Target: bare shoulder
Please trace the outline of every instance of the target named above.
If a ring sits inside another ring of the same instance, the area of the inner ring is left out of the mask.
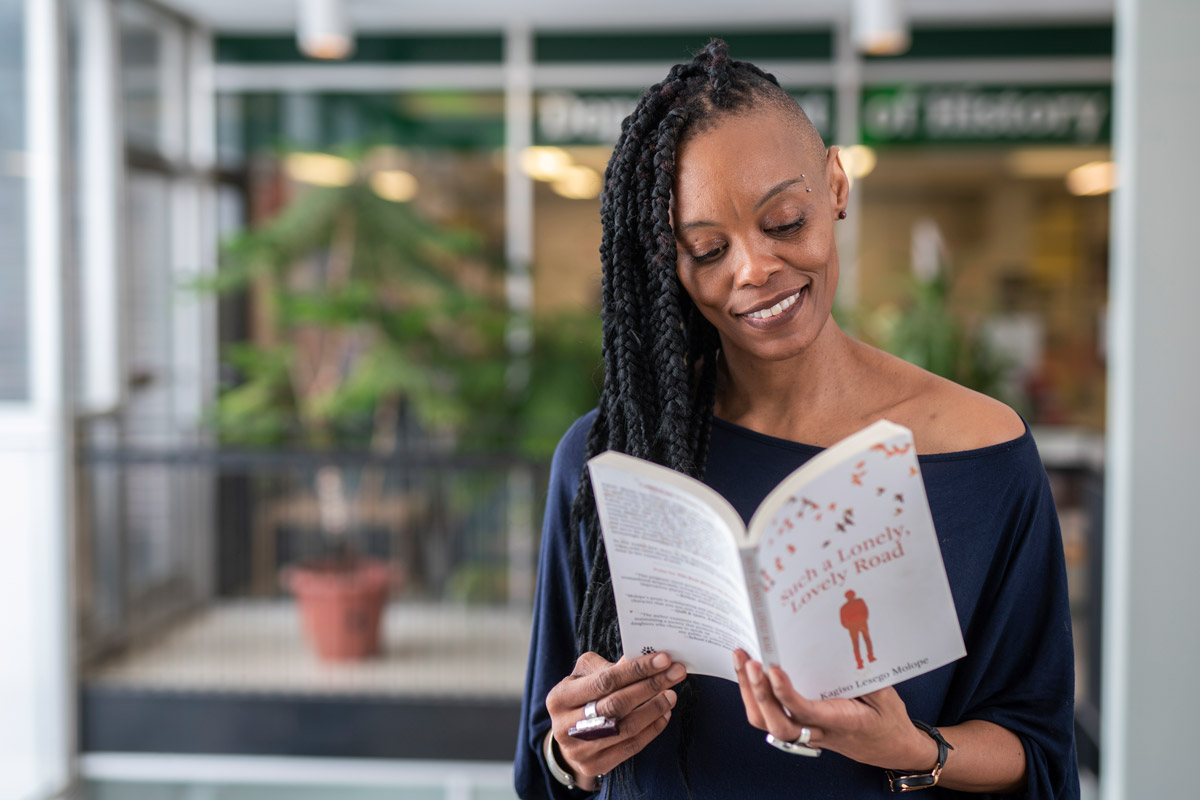
[[[880,415],[912,429],[919,454],[927,454],[969,451],[1011,441],[1022,436],[1025,431],[1024,422],[1018,414],[1002,402],[935,375],[904,361],[884,354],[890,376],[901,390],[893,393],[888,408],[882,409]]]
[[[1002,402],[939,377],[931,375],[930,387],[911,412],[911,427],[920,453],[939,453],[968,451],[1011,441],[1024,435],[1025,425],[1018,414]]]

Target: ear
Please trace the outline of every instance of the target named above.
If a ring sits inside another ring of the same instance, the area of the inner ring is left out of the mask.
[[[840,212],[845,210],[847,205],[850,186],[849,180],[840,161],[840,147],[832,146],[828,149],[825,168],[832,211],[835,217]]]

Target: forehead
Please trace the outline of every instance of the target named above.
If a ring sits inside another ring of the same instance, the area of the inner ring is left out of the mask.
[[[806,176],[806,182],[815,185],[824,163],[814,158],[816,148],[808,141],[796,120],[775,109],[765,109],[722,119],[685,139],[677,151],[673,204],[678,215],[690,216],[725,200],[744,197],[757,199],[761,194],[781,181]]]

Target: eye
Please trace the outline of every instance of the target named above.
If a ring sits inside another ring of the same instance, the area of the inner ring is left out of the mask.
[[[802,215],[790,222],[780,225],[767,228],[767,232],[776,235],[792,233],[803,227],[805,220]]]
[[[699,254],[689,254],[692,260],[699,263],[705,263],[714,261],[723,254],[725,247],[721,246]]]

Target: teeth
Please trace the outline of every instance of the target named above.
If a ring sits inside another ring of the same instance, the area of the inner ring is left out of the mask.
[[[790,308],[799,298],[800,292],[798,292],[769,308],[747,314],[745,316],[758,319],[768,319],[777,315]]]

